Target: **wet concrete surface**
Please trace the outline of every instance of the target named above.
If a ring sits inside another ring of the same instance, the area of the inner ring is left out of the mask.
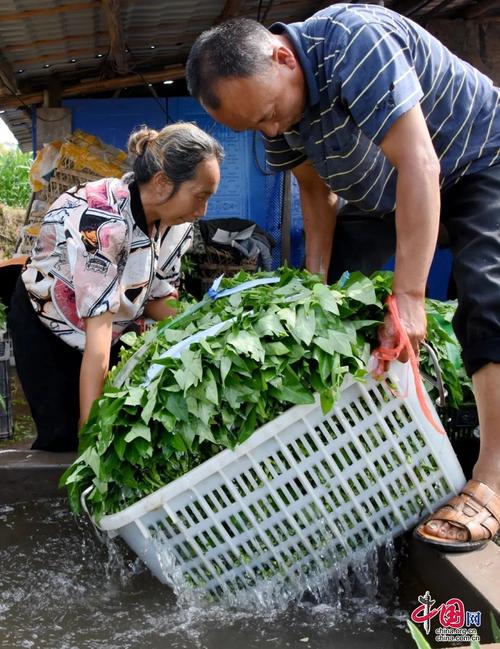
[[[489,624],[489,612],[498,609],[500,548],[491,543],[481,552],[455,557],[443,555],[412,539],[410,535],[396,542],[397,552],[389,563],[382,561],[374,572],[374,564],[357,566],[348,585],[332,578],[330,587],[318,595],[310,595],[280,611],[266,604],[259,609],[241,610],[193,605],[179,606],[171,590],[159,583],[121,541],[108,547],[97,539],[86,517],[73,517],[57,486],[59,476],[74,456],[17,449],[0,454],[0,481],[8,490],[1,489],[3,500],[9,492],[14,496],[9,504],[0,505],[0,645],[4,648],[113,649],[253,649],[284,647],[294,649],[409,649],[414,646],[405,628],[411,612],[418,604],[418,596],[429,590],[438,604],[456,596],[462,599],[467,611],[481,611],[483,622],[481,631],[482,647],[492,640]]]
[[[40,498],[49,498],[63,494],[58,486],[59,479],[63,472],[76,458],[76,453],[51,453],[43,451],[35,451],[28,448],[1,448],[0,453],[0,505],[29,501]]]
[[[328,649],[335,647],[346,649],[410,649],[414,646],[406,630],[406,621],[412,601],[422,587],[407,577],[409,564],[404,552],[388,558],[372,553],[356,566],[344,581],[334,577],[322,591],[288,603],[262,601],[261,605],[235,607],[194,602],[179,604],[171,590],[157,581],[122,543],[106,546],[97,539],[88,520],[71,515],[63,498],[0,506],[0,563],[3,568],[0,574],[0,647],[7,649],[25,648],[40,649],[260,649]]]

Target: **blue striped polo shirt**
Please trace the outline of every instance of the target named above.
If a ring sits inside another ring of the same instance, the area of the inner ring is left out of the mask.
[[[397,171],[386,158],[379,146],[391,125],[403,114],[420,102],[441,166],[441,188],[446,189],[461,177],[500,162],[500,91],[490,79],[452,53],[424,29],[407,18],[377,5],[336,4],[317,13],[304,22],[287,25],[278,22],[270,28],[273,33],[286,35],[291,39],[305,76],[307,91],[306,107],[302,120],[290,131],[274,138],[264,138],[269,167],[277,172],[289,169],[309,159],[333,192],[365,211],[389,212],[395,209]]]

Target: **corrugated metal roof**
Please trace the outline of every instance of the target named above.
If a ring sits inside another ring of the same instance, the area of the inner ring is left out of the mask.
[[[31,117],[22,110],[13,109],[2,113],[0,110],[0,116],[6,123],[17,140],[22,151],[26,152],[32,150],[32,122]]]
[[[468,0],[412,0],[412,2],[406,2],[402,0],[386,0],[385,6],[405,14],[414,20],[420,21],[440,17],[445,17],[465,15],[463,12],[468,8],[478,4],[474,1]]]
[[[105,18],[100,3],[66,3],[67,10],[54,14],[29,14],[32,10],[40,11],[61,8],[60,3],[53,0],[41,3],[10,0],[0,4],[0,32],[1,52],[15,74],[17,82],[22,85],[28,82],[35,87],[42,85],[55,75],[68,81],[77,79],[88,70],[93,70],[98,74],[107,58],[110,39]],[[192,43],[199,33],[214,24],[224,7],[224,2],[206,2],[202,0],[174,0],[167,3],[162,0],[145,0],[141,3],[126,1],[121,2],[120,17],[124,43],[129,50],[127,58],[131,67],[138,66],[145,67],[184,61]],[[302,0],[276,0],[268,15],[268,21],[306,16],[311,3]],[[256,17],[259,3],[255,0],[243,3],[239,14]],[[328,3],[315,3],[315,9]]]
[[[30,11],[35,10],[56,8],[61,4],[53,0],[41,2],[19,2],[15,0],[1,2],[0,19],[0,39],[2,53],[16,75],[19,84],[28,82],[34,84],[48,80],[53,73],[52,65],[56,65],[58,72],[62,70],[72,70],[74,75],[79,74],[78,69],[68,61],[75,56],[74,51],[85,51],[84,61],[89,69],[95,68],[94,56],[99,50],[99,44],[105,54],[110,39],[102,22],[102,16],[98,2],[93,7],[88,3],[74,3],[76,8],[82,4],[86,5],[86,9],[64,12],[53,15],[30,15]]]
[[[184,63],[192,43],[200,32],[215,24],[220,17],[232,13],[257,18],[259,9],[265,25],[280,20],[287,22],[302,19],[330,3],[304,0],[158,0],[86,0],[1,0],[0,5],[0,106],[7,109],[3,116],[24,146],[32,146],[25,134],[30,131],[29,118],[23,110],[13,110],[11,92],[18,91],[32,103],[41,103],[41,90],[50,89],[57,94],[57,88],[79,85],[83,81],[95,81],[117,77],[117,67],[110,50],[111,36],[105,9],[106,2],[119,7],[118,22],[123,46],[127,50],[124,59],[129,72],[143,75],[155,71],[160,72],[165,65]],[[385,5],[422,22],[427,17],[445,17],[461,15],[468,8],[478,6],[474,0],[386,0]],[[93,91],[87,89],[87,97]]]

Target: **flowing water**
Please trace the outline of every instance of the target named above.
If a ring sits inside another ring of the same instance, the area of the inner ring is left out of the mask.
[[[88,521],[74,518],[69,512],[65,500],[50,500],[0,507],[0,647],[7,649],[27,648],[40,649],[269,649],[287,647],[298,649],[402,649],[414,647],[406,631],[406,621],[423,587],[412,574],[403,549],[396,553],[392,546],[360,556],[354,568],[318,580],[299,601],[288,601],[259,588],[235,604],[204,604],[185,596],[179,602],[170,589],[156,580],[122,543],[104,544],[97,539]]]

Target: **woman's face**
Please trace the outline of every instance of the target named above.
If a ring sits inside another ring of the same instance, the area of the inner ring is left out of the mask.
[[[198,164],[195,175],[192,179],[182,183],[175,194],[171,197],[172,185],[168,182],[164,182],[164,198],[157,205],[157,213],[163,224],[175,225],[187,222],[192,222],[206,214],[209,199],[217,190],[220,180],[220,170],[219,163],[216,158],[212,157]]]

